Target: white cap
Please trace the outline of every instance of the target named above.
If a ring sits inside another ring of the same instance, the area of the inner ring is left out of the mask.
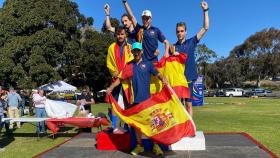
[[[145,10],[142,12],[142,16],[145,16],[152,17],[152,14],[150,10]]]

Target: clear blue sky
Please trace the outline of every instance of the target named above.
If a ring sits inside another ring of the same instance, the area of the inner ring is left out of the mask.
[[[280,0],[208,0],[210,21],[210,28],[200,43],[205,43],[208,47],[216,52],[220,57],[222,56],[227,57],[234,46],[241,44],[245,39],[256,32],[269,27],[274,27],[280,30],[280,11],[279,13]],[[203,23],[203,16],[200,4],[201,0],[128,0],[129,3],[138,21],[141,23],[141,12],[145,9],[152,10],[153,18],[152,24],[160,28],[169,41],[172,43],[176,42],[175,28],[175,24],[180,21],[186,22],[188,26],[188,37],[194,36],[201,28]],[[111,16],[120,19],[120,17],[125,11],[121,0],[73,0],[79,4],[80,12],[87,16],[91,16],[95,19],[94,27],[100,30],[105,18],[103,7],[105,3],[109,3],[111,7]],[[4,0],[0,0],[1,4]]]

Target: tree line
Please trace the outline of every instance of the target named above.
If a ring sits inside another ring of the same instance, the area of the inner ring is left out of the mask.
[[[93,27],[94,20],[91,16],[87,18],[78,11],[78,5],[74,2],[67,0],[6,0],[0,12],[0,79],[1,85],[6,87],[11,86],[19,88],[34,88],[47,83],[59,80],[64,80],[79,87],[86,85],[97,90],[104,88],[104,85],[109,82],[110,76],[106,68],[105,61],[108,45],[114,41],[113,37],[107,33],[98,32]]]
[[[242,82],[249,81],[257,81],[255,86],[259,86],[260,81],[266,79],[275,77],[280,75],[280,30],[275,28],[267,28],[255,33],[246,39],[243,43],[239,45],[234,47],[227,58],[218,58],[212,63],[207,63],[207,69],[205,75],[207,80],[206,81],[207,85],[211,88],[224,88],[226,83],[231,86],[236,87],[240,87],[244,86]]]
[[[78,11],[78,6],[75,2],[68,0],[6,0],[3,5],[0,11],[0,84],[5,87],[12,86],[22,89],[27,88],[35,88],[41,85],[59,80],[63,80],[78,87],[87,85],[95,91],[102,89],[110,82],[110,76],[105,64],[108,46],[114,41],[114,36],[107,31],[104,24],[101,32],[96,30],[93,26],[94,20],[92,17],[86,17]],[[246,39],[243,44],[236,46],[230,53],[229,57],[225,58],[218,58],[216,53],[210,49],[204,44],[199,45],[196,51],[197,57],[198,71],[205,76],[206,86],[210,88],[223,87],[227,81],[234,86],[239,86],[243,81],[250,80],[260,80],[268,76],[272,77],[279,75],[280,65],[280,30],[273,28],[260,31]],[[112,26],[116,27],[120,25],[119,21],[115,18],[111,18]]]

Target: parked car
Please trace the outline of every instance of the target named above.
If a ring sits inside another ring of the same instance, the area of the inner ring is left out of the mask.
[[[212,97],[224,97],[225,96],[225,92],[222,90],[218,90],[214,93],[216,94]]]
[[[225,92],[225,96],[230,97],[234,97],[243,96],[244,92],[244,90],[240,88],[228,88],[230,89],[226,89]]]
[[[280,76],[278,76],[273,78],[272,77],[272,81],[280,81]]]
[[[207,97],[220,97],[225,96],[224,91],[222,90],[204,90],[204,96]]]
[[[256,89],[252,89],[252,90],[254,94],[254,95],[259,96],[264,96],[264,97],[272,95],[272,90],[266,89],[258,88]]]
[[[245,90],[244,91],[244,95],[242,96],[249,97],[254,96],[254,91],[253,93],[252,89],[247,89]]]
[[[215,92],[212,90],[204,90],[204,97],[213,97]]]
[[[244,96],[249,96],[247,97],[254,96],[260,96],[258,97],[264,96],[264,97],[268,96],[272,96],[272,90],[260,88],[255,88],[257,89],[250,89],[245,91]]]

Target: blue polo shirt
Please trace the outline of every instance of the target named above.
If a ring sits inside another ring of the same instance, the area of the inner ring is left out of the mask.
[[[12,93],[8,93],[7,99],[8,103],[8,106],[11,107],[18,107],[19,105],[19,101],[20,103],[22,99],[21,98],[18,93],[14,93],[16,92]]]
[[[175,44],[174,43],[176,51],[180,53],[184,53],[187,54],[186,67],[185,71],[184,73],[188,81],[194,80],[198,77],[196,64],[195,57],[195,51],[196,47],[199,42],[198,38],[197,40],[197,35],[191,38],[186,40],[181,44],[180,44],[178,40]]]
[[[146,28],[145,28],[142,26],[138,24],[137,24],[134,30],[134,35],[132,36],[136,38],[138,33],[139,33],[140,29],[144,29],[143,39],[142,43],[144,52],[142,56],[143,61],[158,61],[157,55],[156,57],[154,54],[155,52],[158,47],[158,42],[159,40],[162,44],[166,38],[165,37],[160,30],[156,27],[150,26],[152,27]]]
[[[142,102],[146,100],[150,97],[150,88],[151,74],[156,75],[154,76],[158,75],[158,72],[154,67],[153,63],[149,61],[141,61],[139,64],[133,63],[133,71],[132,82],[134,97],[134,103],[136,104]]]

